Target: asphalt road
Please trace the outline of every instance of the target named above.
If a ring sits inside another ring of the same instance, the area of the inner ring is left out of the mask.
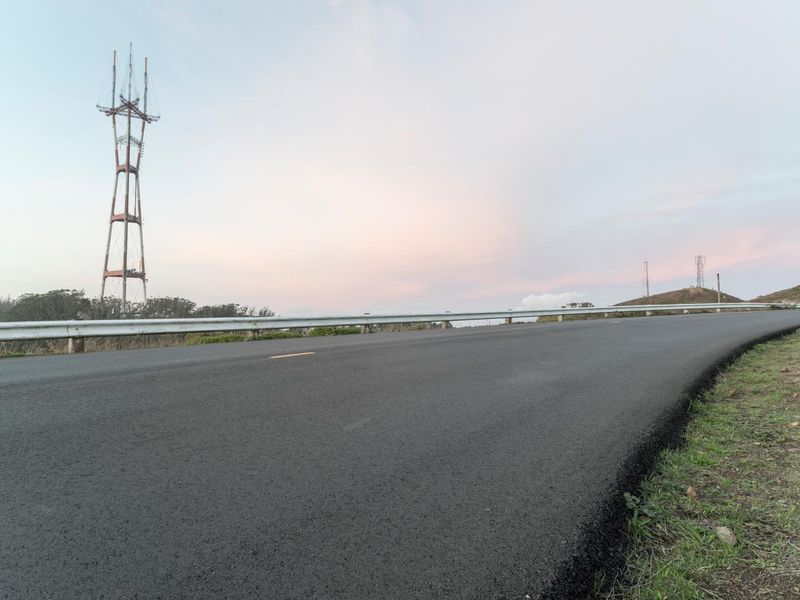
[[[677,407],[679,395],[713,363],[750,339],[800,325],[800,310],[763,313],[697,315],[272,341],[121,352],[0,360],[0,597],[17,599],[78,598],[507,598],[536,597],[549,587],[556,573],[579,549],[632,452]]]

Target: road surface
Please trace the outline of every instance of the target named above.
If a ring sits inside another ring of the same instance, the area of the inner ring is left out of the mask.
[[[581,576],[564,577],[564,566],[586,549],[587,538],[642,445],[674,415],[680,396],[711,365],[750,340],[800,325],[800,310],[625,319],[274,341],[0,360],[0,597],[17,599],[76,598],[518,598],[562,593]]]

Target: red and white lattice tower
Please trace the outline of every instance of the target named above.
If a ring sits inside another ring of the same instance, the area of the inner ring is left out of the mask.
[[[127,85],[122,85],[117,97],[117,79],[116,50],[113,54],[111,106],[96,106],[100,111],[111,117],[114,139],[115,167],[115,178],[102,278],[101,300],[105,297],[107,278],[120,278],[122,283],[121,295],[123,311],[127,309],[128,297],[128,279],[141,280],[143,298],[146,302],[146,276],[142,227],[142,213],[140,189],[140,172],[146,124],[156,121],[161,117],[147,113],[148,89],[148,59],[144,59],[143,97],[134,97],[132,51],[132,45],[128,64]],[[121,236],[121,251],[120,264],[109,265],[112,240]],[[131,248],[131,226],[138,228],[138,248]],[[138,121],[138,139],[134,134],[134,121]],[[138,262],[134,255],[138,249]],[[119,134],[120,125],[124,133]]]

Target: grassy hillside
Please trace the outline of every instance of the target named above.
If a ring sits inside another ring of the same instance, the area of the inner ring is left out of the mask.
[[[705,288],[701,288],[689,287],[684,289],[676,290],[652,295],[648,297],[642,297],[619,303],[615,306],[640,305],[678,304],[701,303],[717,303],[717,294],[716,290]],[[722,302],[730,303],[743,301],[741,299],[722,292]]]
[[[787,289],[760,296],[753,299],[753,302],[763,302],[786,303],[800,303],[800,285]]]

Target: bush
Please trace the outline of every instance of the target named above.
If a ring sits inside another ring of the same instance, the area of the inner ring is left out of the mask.
[[[198,306],[193,301],[178,297],[150,297],[146,303],[129,301],[123,311],[121,298],[111,296],[103,298],[87,298],[83,290],[60,289],[38,294],[24,294],[16,298],[0,297],[0,321],[28,321],[102,319],[163,318],[212,317],[273,317],[275,313],[266,306],[260,309],[234,303]]]
[[[246,341],[249,337],[245,334],[237,333],[221,333],[219,334],[191,334],[186,336],[186,343],[190,345],[219,343],[236,342]]]
[[[12,301],[6,298],[3,302],[3,320],[14,321],[70,320],[77,319],[85,319],[91,315],[91,303],[82,290],[75,290],[61,289],[39,294],[24,294]]]
[[[337,335],[343,335],[356,334],[360,333],[360,328],[355,326],[341,326],[339,327],[316,327],[309,330],[307,334],[310,337]]]
[[[262,333],[256,335],[254,339],[257,340],[285,339],[303,337],[303,333],[296,331],[288,331],[276,330]]]

